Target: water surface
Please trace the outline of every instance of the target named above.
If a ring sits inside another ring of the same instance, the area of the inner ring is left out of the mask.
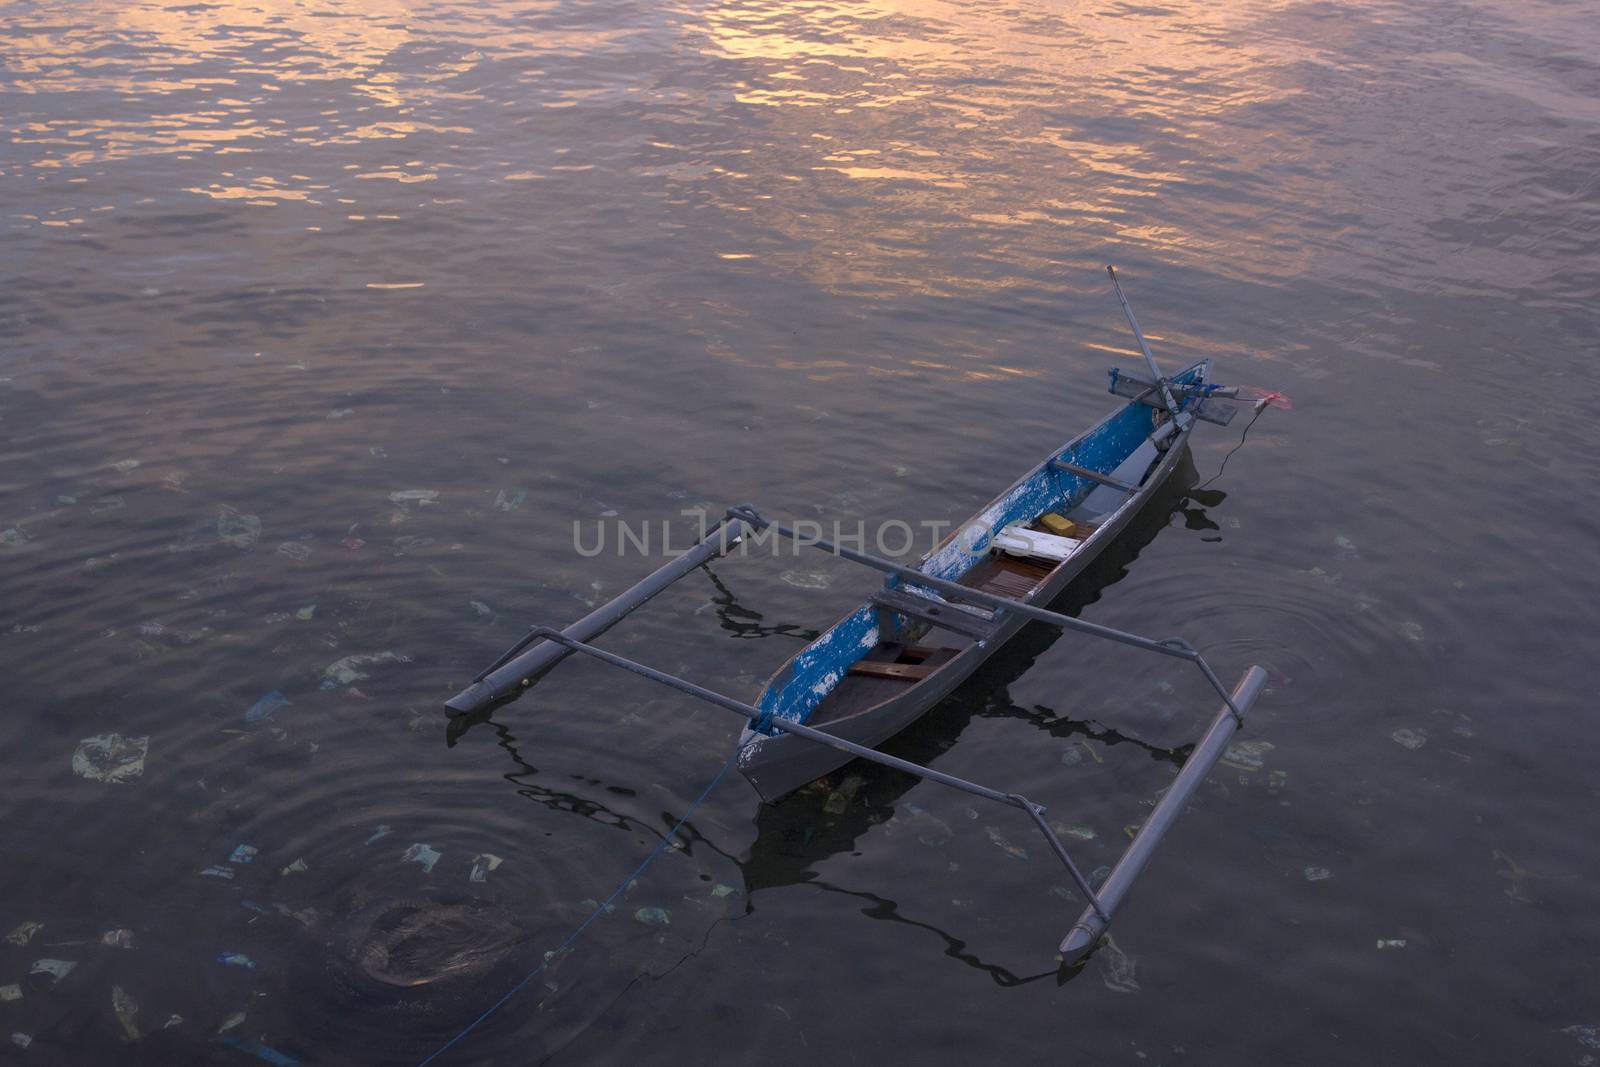
[[[1069,602],[1093,621],[1193,640],[1230,676],[1259,661],[1273,677],[1247,733],[1260,763],[1218,767],[1116,923],[1113,943],[1060,985],[1053,949],[1081,906],[1024,821],[924,783],[858,766],[772,810],[733,776],[695,813],[689,834],[575,948],[441,1063],[1054,1062],[1140,1063],[1589,1062],[1599,1024],[1589,637],[1596,624],[1592,363],[1600,353],[1600,31],[1587,5],[1555,3],[787,3],[22,3],[0,10],[0,339],[0,701],[2,928],[44,924],[0,945],[0,1025],[34,1062],[247,1062],[256,1044],[309,1063],[415,1064],[538,964],[679,818],[729,753],[738,725],[720,713],[580,662],[448,745],[439,704],[530,624],[569,621],[655,564],[573,551],[573,522],[677,523],[684,509],[753,500],[782,515],[847,522],[958,520],[1108,408],[1103,369],[1136,364],[1101,266],[1115,261],[1161,359],[1215,358],[1219,379],[1287,392],[1213,481],[1242,424],[1196,434],[1192,471]],[[889,750],[1034,796],[1066,827],[1087,869],[1112,862],[1213,706],[1183,669],[1031,629]],[[769,672],[874,585],[870,575],[824,558],[731,559],[685,581],[605,639],[608,646],[749,699]],[[149,739],[140,774],[108,783],[73,770],[84,738]],[[63,978],[27,973],[41,958],[76,964]]]

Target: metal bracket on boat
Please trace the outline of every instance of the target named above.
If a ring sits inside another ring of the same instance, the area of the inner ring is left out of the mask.
[[[722,555],[740,543],[747,530],[741,520],[724,520],[711,527],[701,541],[615,598],[565,628],[563,637],[581,641],[592,640],[650,599],[703,564]],[[513,696],[570,653],[559,643],[537,644],[532,631],[444,705],[452,718],[481,712]]]
[[[871,568],[900,577],[910,583],[937,591],[946,597],[1016,614],[1064,628],[1195,663],[1210,684],[1232,711],[1239,725],[1243,725],[1243,716],[1227,690],[1198,650],[1180,638],[1152,639],[1051,611],[1009,598],[988,593],[865,553],[838,545],[821,538],[801,535],[791,527],[766,517],[753,505],[746,504],[728,510],[727,517],[740,520],[758,531],[770,528],[800,544],[808,545]]]
[[[1020,808],[1029,815],[1088,902],[1087,913],[1099,921],[1101,931],[1112,919],[1112,909],[1103,905],[1100,895],[1096,893],[1043,817],[1044,808],[1020,794],[1004,792],[860,745],[786,718],[769,716],[755,707],[689,681],[601,649],[549,627],[535,627],[527,636],[535,643],[543,641],[559,647],[563,655],[576,651],[735,713],[750,721],[767,721],[776,730],[842,751],[859,758],[1005,805]]]

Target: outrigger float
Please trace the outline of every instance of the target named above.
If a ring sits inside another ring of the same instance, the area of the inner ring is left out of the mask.
[[[1180,638],[1152,639],[1055,612],[1046,608],[1125,527],[1173,474],[1198,420],[1227,425],[1240,391],[1209,383],[1210,359],[1162,377],[1112,268],[1107,270],[1151,374],[1149,381],[1110,370],[1110,391],[1127,403],[1049,455],[915,565],[903,565],[803,534],[749,505],[733,507],[694,547],[565,629],[538,626],[445,705],[451,716],[482,715],[518,696],[568,654],[579,652],[733,712],[744,720],[739,768],[765,801],[771,802],[855,759],[867,760],[1024,811],[1089,903],[1059,945],[1063,965],[1076,962],[1096,945],[1156,848],[1221,755],[1265,686],[1266,672],[1252,665],[1230,692],[1198,650]],[[1194,663],[1223,703],[1171,784],[1098,890],[1090,885],[1034,802],[1019,794],[982,785],[880,752],[874,747],[918,720],[1029,622],[1040,622]],[[593,646],[592,640],[673,583],[731,550],[746,536],[769,531],[886,574],[882,588],[789,660],[768,681],[753,705]]]

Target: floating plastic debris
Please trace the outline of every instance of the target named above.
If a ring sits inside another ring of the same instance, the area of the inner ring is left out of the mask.
[[[44,928],[42,923],[30,920],[21,923],[5,936],[5,941],[15,945],[22,946],[27,945],[37,933]]]
[[[33,1040],[30,1035],[20,1032],[14,1032],[11,1036],[12,1042],[19,1047],[24,1049],[30,1046]]]
[[[119,985],[114,985],[112,991],[112,1003],[113,1009],[128,1041],[137,1041],[142,1037],[135,1020],[139,1010],[138,1002]]]
[[[667,911],[659,907],[642,907],[637,909],[634,916],[637,921],[646,925],[661,926],[670,925],[670,917]]]
[[[1339,550],[1338,557],[1344,559],[1356,559],[1360,557],[1359,551],[1354,541],[1343,535],[1337,535],[1333,541]]]
[[[1423,625],[1413,620],[1404,620],[1399,625],[1400,632],[1411,641],[1421,642],[1425,640],[1425,633]]]
[[[1269,792],[1276,792],[1282,790],[1286,785],[1288,776],[1286,771],[1280,770],[1274,770],[1268,773],[1267,780],[1267,785]]]
[[[112,733],[83,739],[72,757],[72,770],[83,778],[121,784],[142,776],[148,749],[149,737],[125,738],[119,734]]]
[[[1009,855],[1020,860],[1028,860],[1028,854],[1026,850],[1020,847],[1013,845],[1000,834],[998,828],[992,827],[984,827],[990,841]]]
[[[311,555],[312,550],[302,542],[281,542],[276,549],[278,554],[297,561],[304,561]]]
[[[1140,987],[1136,979],[1136,959],[1130,956],[1117,946],[1111,936],[1106,934],[1097,956],[1104,958],[1106,968],[1102,975],[1102,981],[1106,988],[1114,992],[1125,993],[1134,993],[1139,991]]]
[[[1304,869],[1304,876],[1308,881],[1315,882],[1331,879],[1331,871],[1323,867],[1309,866]]]
[[[1410,750],[1418,750],[1426,744],[1428,736],[1425,729],[1400,728],[1391,734],[1392,739],[1397,743]]]
[[[327,416],[328,419],[340,419],[348,416],[354,413],[355,409],[351,408],[332,409]]]
[[[120,473],[128,473],[140,467],[142,462],[137,459],[129,458],[110,463],[109,466]]]
[[[244,717],[246,722],[255,723],[271,719],[275,712],[285,707],[291,706],[292,702],[280,692],[274,690],[256,701],[247,711]]]
[[[0,1001],[14,1001],[22,999],[23,993],[20,984],[8,984],[10,985],[0,986]]]
[[[294,1067],[302,1062],[295,1058],[270,1047],[258,1041],[251,1040],[236,1036],[230,1035],[220,1039],[221,1043],[238,1051],[247,1053],[278,1067]]]
[[[390,835],[392,831],[388,824],[378,824],[371,836],[363,844],[370,845],[384,837]]]
[[[371,677],[360,668],[385,664],[410,662],[409,658],[392,651],[357,654],[342,658],[327,666],[323,672],[323,688],[333,688],[337,686],[346,686]]]
[[[351,536],[342,540],[341,544],[348,549],[354,551],[358,550],[365,546],[367,542],[363,539],[358,537]]]
[[[738,895],[741,891],[736,887],[725,884],[717,884],[712,888],[711,893],[715,898],[723,898],[733,895]]]
[[[865,783],[865,779],[855,775],[851,775],[842,780],[838,788],[830,793],[823,806],[824,811],[831,814],[841,814],[845,812],[856,794]]]
[[[1096,839],[1097,835],[1095,830],[1086,826],[1070,826],[1060,823],[1054,823],[1053,828],[1059,835],[1071,837],[1087,841]]]
[[[309,865],[302,856],[281,869],[280,876],[287,876],[292,874],[301,873],[309,870]]]
[[[219,1035],[226,1033],[242,1024],[246,1021],[247,1016],[245,1012],[241,1011],[232,1014],[226,1018],[220,1026],[217,1032]]]
[[[313,604],[297,609],[294,613],[297,620],[304,621],[309,621],[314,618],[316,611],[317,605]]]
[[[494,502],[494,508],[504,512],[511,512],[520,507],[526,497],[526,491],[518,489],[509,494],[503,490],[499,491]]]
[[[415,489],[392,492],[388,495],[390,501],[399,505],[414,503],[421,507],[438,503],[439,491]]]
[[[1385,950],[1402,949],[1406,947],[1407,943],[1406,939],[1378,939],[1376,943],[1377,950]]]
[[[217,534],[220,541],[239,549],[250,549],[259,539],[262,526],[259,516],[242,513],[230,505],[222,505],[219,510],[217,525]]]
[[[103,497],[91,502],[89,506],[91,514],[101,514],[121,510],[126,507],[126,501],[122,496],[112,495]]]
[[[1576,1038],[1583,1046],[1592,1049],[1600,1049],[1600,1027],[1590,1024],[1576,1024],[1562,1029],[1562,1033],[1569,1034]]]
[[[205,868],[197,873],[201,876],[207,876],[230,880],[234,879],[234,870],[228,867],[217,865],[213,865]]]
[[[1244,741],[1229,747],[1221,758],[1221,763],[1241,770],[1252,771],[1263,769],[1264,757],[1276,747],[1273,743],[1262,741]]]
[[[485,882],[487,873],[496,869],[504,862],[502,857],[486,853],[473,856],[472,867],[469,877],[470,882]]]
[[[234,966],[252,970],[256,969],[257,963],[245,954],[225,951],[217,955],[216,961],[227,966]]]
[[[251,863],[260,850],[256,846],[241,844],[234,849],[230,855],[228,862],[235,864],[247,864]]]
[[[102,946],[126,949],[132,949],[134,935],[132,930],[124,928],[118,928],[103,932],[101,939]]]
[[[34,961],[30,969],[29,974],[46,974],[51,975],[54,982],[58,982],[68,975],[78,964],[74,961],[69,961],[47,958]]]
[[[779,575],[781,581],[794,587],[804,589],[826,589],[832,584],[833,578],[827,571],[787,571]]]
[[[163,1025],[162,1030],[170,1029],[176,1026],[181,1025],[184,1021],[183,1017],[177,1014],[171,1014]]]
[[[417,843],[408,847],[402,855],[402,862],[414,862],[421,866],[426,873],[431,873],[435,865],[442,856],[440,852],[433,849],[429,844]]]
[[[469,604],[480,618],[492,618],[495,613],[485,602],[474,600],[469,602]]]

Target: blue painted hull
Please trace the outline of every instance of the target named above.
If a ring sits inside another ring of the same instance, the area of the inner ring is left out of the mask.
[[[1159,492],[1179,463],[1195,424],[1191,419],[1159,454],[1148,442],[1153,409],[1132,401],[1054,451],[920,561],[918,571],[954,581],[985,557],[986,538],[1009,523],[1032,520],[1044,512],[1099,505],[1109,494],[1117,500],[1099,520],[1098,528],[1065,563],[1058,567],[1021,602],[1046,607],[1128,526],[1147,502]],[[803,722],[847,675],[850,665],[865,656],[879,642],[883,611],[868,601],[802,650],[769,679],[757,704],[765,712]],[[916,721],[968,677],[1026,624],[1026,619],[1003,610],[994,617],[1000,623],[992,635],[965,648],[925,678],[907,686],[902,693],[850,715],[814,725],[821,731],[873,748]],[[847,763],[850,757],[833,749],[786,734],[756,734],[748,725],[742,737],[741,772],[769,803]],[[1051,467],[1054,460],[1063,459],[1105,473],[1117,472],[1140,486],[1136,493],[1126,494]],[[1209,371],[1208,359],[1173,377],[1178,382],[1204,382]],[[900,580],[892,577],[885,585],[894,588]],[[1141,450],[1148,450],[1148,460],[1140,463]]]

